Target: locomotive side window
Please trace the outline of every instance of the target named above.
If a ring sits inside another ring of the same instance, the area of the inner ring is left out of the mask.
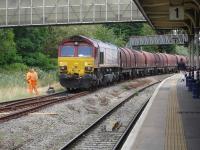
[[[79,46],[78,49],[78,56],[81,57],[91,57],[92,55],[92,47],[86,46]]]
[[[61,49],[61,54],[60,52],[61,57],[73,57],[74,55],[74,46],[63,46]]]
[[[100,52],[100,64],[104,64],[104,52]]]

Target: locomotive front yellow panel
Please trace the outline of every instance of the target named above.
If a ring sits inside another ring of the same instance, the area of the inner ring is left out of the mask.
[[[94,58],[92,57],[59,57],[58,60],[59,65],[61,73],[65,73],[69,75],[77,75],[82,76],[89,73],[92,73],[94,69]]]

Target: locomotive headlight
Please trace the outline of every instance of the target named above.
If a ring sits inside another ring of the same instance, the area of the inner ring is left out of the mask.
[[[77,46],[80,44],[78,42],[74,42],[74,45]]]
[[[63,71],[67,70],[67,66],[60,66],[60,70]]]
[[[87,71],[92,71],[93,69],[94,68],[90,66],[86,66],[85,69]]]

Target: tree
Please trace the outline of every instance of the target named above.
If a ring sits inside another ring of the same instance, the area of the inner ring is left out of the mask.
[[[105,25],[104,26],[106,27],[113,30],[113,31],[117,37],[119,37],[123,38],[124,41],[128,42],[129,38],[134,35],[134,36],[141,35],[141,31],[143,26],[143,23],[110,23]]]
[[[155,35],[156,33],[156,31],[151,28],[153,27],[150,27],[147,23],[143,23],[142,27],[141,28],[140,35],[142,36]],[[156,45],[149,45],[147,46],[143,46],[143,48],[145,51],[154,52],[158,52],[159,51],[159,47]]]
[[[12,29],[1,29],[0,32],[0,66],[1,66],[14,63],[20,62],[22,61],[20,56],[17,54],[16,47],[14,40],[14,36],[13,31]]]
[[[115,35],[114,31],[111,29],[109,29],[103,26],[99,26],[93,36],[93,37],[102,41],[107,42],[114,44],[118,46],[123,46],[121,47],[125,46],[126,42],[122,39],[124,38],[116,35]]]
[[[176,52],[177,54],[182,55],[189,56],[189,51],[187,47],[181,46],[176,46]]]
[[[39,51],[42,52],[46,41],[49,35],[47,27],[25,27],[27,28],[21,27],[19,27],[14,29],[15,39],[16,44],[17,48],[17,49],[22,55],[26,55],[26,53]]]
[[[92,37],[93,33],[96,32],[97,25],[81,25],[77,26],[79,25],[74,25],[72,26],[61,26],[49,27],[48,31],[49,33],[49,35],[47,39],[44,47],[45,53],[46,54],[50,55],[52,57],[56,58],[57,56],[57,52],[58,46],[61,42],[64,39],[70,36],[77,35],[84,35],[90,37]]]
[[[106,27],[102,25],[73,25],[75,26],[71,26],[53,27],[49,27],[49,35],[47,39],[47,41],[45,45],[45,53],[50,55],[52,57],[57,57],[57,51],[59,43],[64,39],[75,35],[83,35],[92,38],[104,41],[105,42],[107,42],[118,45],[119,46],[124,46],[126,42],[124,41],[122,37],[116,35],[113,30]]]
[[[16,46],[19,53],[22,55],[23,61],[26,65],[30,66],[34,66],[39,67],[43,69],[51,69],[56,67],[57,66],[53,66],[53,64],[48,55],[45,55],[45,53],[44,49],[46,45],[48,42],[49,38],[51,35],[48,27],[28,27],[24,28],[19,27],[14,29]]]
[[[146,23],[143,23],[141,28],[140,35],[142,36],[155,35],[156,33],[157,32],[153,29],[151,29],[153,28]]]

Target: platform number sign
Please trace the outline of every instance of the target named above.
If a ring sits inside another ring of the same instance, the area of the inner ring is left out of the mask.
[[[172,6],[174,7],[170,7],[169,10],[169,19],[172,20],[184,20],[184,10],[183,6]]]

